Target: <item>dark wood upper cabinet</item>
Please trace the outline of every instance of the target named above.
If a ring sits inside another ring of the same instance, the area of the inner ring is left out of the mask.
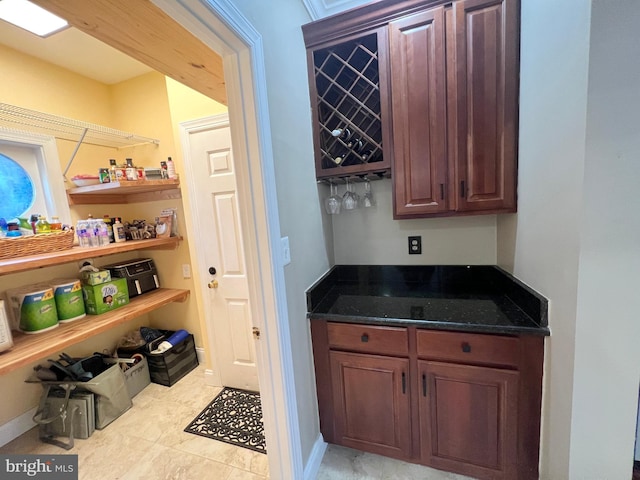
[[[519,39],[517,3],[513,0],[462,0],[454,4],[455,89],[451,93],[456,99],[453,111],[457,133],[452,144],[456,158],[456,183],[459,189],[457,210],[465,212],[482,211],[516,211],[516,177],[518,94],[518,53]]]
[[[516,212],[519,42],[519,0],[382,0],[303,26],[308,55],[309,77],[316,158],[317,179],[390,172],[394,183],[394,219],[512,212]],[[359,141],[341,139],[338,135],[346,130]]]
[[[393,125],[394,157],[393,172],[395,192],[394,212],[398,215],[409,215],[445,212],[449,210],[447,177],[446,132],[446,88],[445,36],[444,8],[438,7],[389,23],[390,49]]]

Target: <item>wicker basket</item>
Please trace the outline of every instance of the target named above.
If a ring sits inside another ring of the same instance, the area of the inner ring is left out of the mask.
[[[67,250],[72,248],[74,240],[74,232],[72,228],[71,230],[31,236],[8,238],[0,238],[0,259],[26,256]]]

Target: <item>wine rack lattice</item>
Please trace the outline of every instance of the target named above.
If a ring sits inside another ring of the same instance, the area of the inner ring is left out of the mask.
[[[371,164],[382,161],[382,137],[377,38],[376,34],[372,34],[329,47],[317,50],[313,54],[317,99],[322,169],[335,169],[339,170],[343,167]]]

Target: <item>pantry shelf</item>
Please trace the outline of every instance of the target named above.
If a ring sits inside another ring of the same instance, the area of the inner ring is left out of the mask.
[[[94,258],[132,251],[162,249],[160,250],[176,249],[182,237],[167,237],[144,240],[133,240],[120,243],[113,243],[106,246],[96,247],[82,247],[76,246],[68,250],[35,255],[0,260],[0,276],[8,274],[26,271],[36,268],[48,267],[81,260],[88,258]]]
[[[129,147],[144,144],[159,144],[159,140],[91,123],[28,109],[21,107],[0,102],[0,126],[11,128],[24,129],[33,132],[47,134],[57,138],[95,145],[116,148]]]
[[[170,303],[186,301],[190,293],[189,290],[161,288],[138,296],[131,299],[129,304],[110,312],[99,315],[89,315],[79,320],[64,324],[46,332],[35,334],[26,334],[13,332],[14,346],[9,350],[0,354],[0,375],[7,373],[48,357],[62,350],[108,330],[118,325],[123,324]]]
[[[166,179],[164,180],[153,180],[119,181],[68,189],[67,194],[70,205],[91,204],[117,204],[141,202],[146,201],[180,199],[181,195],[179,187],[180,183],[178,179]]]

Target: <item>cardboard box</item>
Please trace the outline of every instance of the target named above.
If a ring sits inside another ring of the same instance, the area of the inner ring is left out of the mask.
[[[126,279],[122,278],[118,278],[98,285],[83,285],[82,287],[84,300],[87,313],[95,315],[100,314],[114,310],[129,303],[129,299],[127,283]]]
[[[81,280],[84,285],[97,285],[111,281],[111,276],[110,271],[106,270],[101,270],[97,272],[92,272],[86,271],[80,272]]]

